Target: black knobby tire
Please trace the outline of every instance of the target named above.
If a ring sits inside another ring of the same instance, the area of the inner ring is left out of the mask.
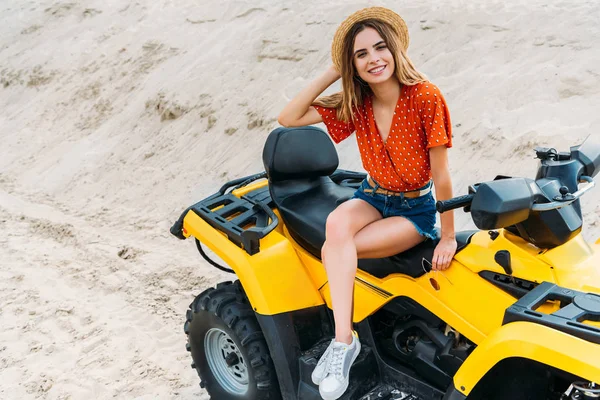
[[[281,398],[275,369],[269,354],[268,348],[254,312],[247,299],[240,283],[237,281],[220,283],[214,288],[207,289],[195,298],[187,312],[184,330],[188,338],[187,350],[191,352],[193,362],[191,367],[196,369],[201,381],[200,386],[207,390],[212,399],[225,400],[272,400]],[[220,351],[214,346],[215,341],[226,344]],[[223,355],[220,359],[217,354]]]

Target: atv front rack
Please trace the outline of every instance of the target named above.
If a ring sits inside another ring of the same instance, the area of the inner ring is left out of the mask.
[[[585,321],[600,322],[600,296],[595,294],[581,292],[569,289],[547,282],[543,282],[507,309],[504,316],[503,325],[513,322],[522,321],[537,323],[569,334],[593,343],[600,344],[600,328],[583,323]],[[538,307],[549,301],[560,301],[560,309],[551,314],[547,314],[535,311]]]

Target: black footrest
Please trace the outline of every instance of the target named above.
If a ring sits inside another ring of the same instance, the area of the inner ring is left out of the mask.
[[[600,321],[600,296],[595,294],[581,292],[569,289],[547,282],[543,282],[507,309],[504,316],[503,325],[513,322],[524,321],[537,323],[569,334],[600,345],[600,328],[582,323],[584,321]],[[552,314],[537,312],[536,308],[548,301],[560,301],[561,308]]]
[[[348,388],[340,400],[354,400],[359,399],[369,390],[377,384],[377,363],[374,355],[370,347],[363,345],[360,353],[350,370],[350,382]],[[321,400],[317,386],[312,383],[311,376],[312,372],[316,366],[319,359],[329,345],[330,340],[322,341],[306,352],[299,359],[300,381],[298,393],[300,399],[307,400]]]
[[[376,387],[366,394],[358,400],[421,400],[417,396],[407,393],[401,391],[396,389],[389,385],[382,385]]]

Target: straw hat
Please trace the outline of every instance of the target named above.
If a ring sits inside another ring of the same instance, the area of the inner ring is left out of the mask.
[[[332,46],[332,60],[338,71],[340,71],[343,57],[343,43],[344,39],[352,27],[355,23],[369,19],[375,19],[386,23],[394,29],[398,35],[399,40],[405,51],[408,47],[409,41],[408,29],[404,20],[396,13],[389,9],[381,7],[368,7],[360,10],[354,13],[341,23],[334,35]]]

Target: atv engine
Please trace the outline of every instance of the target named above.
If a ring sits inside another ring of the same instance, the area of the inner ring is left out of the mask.
[[[402,361],[413,367],[416,372],[429,379],[436,385],[449,385],[453,376],[467,357],[470,349],[468,343],[461,339],[460,335],[448,326],[432,326],[424,320],[411,318],[407,321],[398,321],[394,328],[392,338],[396,351],[396,356]]]
[[[376,324],[375,330],[377,334],[378,341],[388,354],[401,362],[436,387],[445,388],[451,383],[453,376],[476,346],[462,335],[454,330],[431,312],[407,297],[398,297],[393,300],[375,315],[373,319]]]

